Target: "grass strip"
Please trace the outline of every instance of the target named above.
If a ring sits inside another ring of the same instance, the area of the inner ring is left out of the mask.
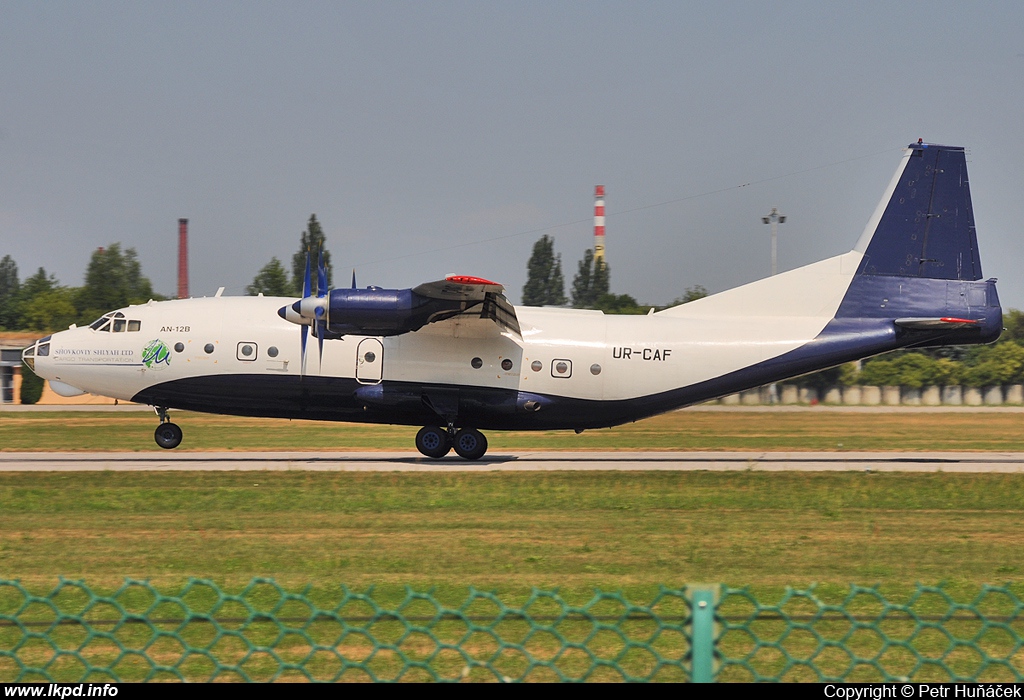
[[[961,412],[939,413],[913,412],[722,412],[688,410],[669,413],[627,425],[575,435],[570,431],[487,431],[491,450],[548,450],[843,451],[936,451],[940,450],[1024,452],[1024,412]],[[180,451],[242,450],[298,451],[305,450],[413,450],[415,427],[231,417],[174,411],[173,418],[186,432]],[[0,451],[160,451],[151,436],[158,421],[149,413],[0,412]]]
[[[238,586],[257,576],[317,587],[382,585],[398,593],[409,585],[459,592],[470,586],[521,593],[535,586],[585,594],[596,587],[648,595],[659,586],[707,581],[775,587],[787,585],[873,583],[906,587],[918,581],[963,586],[1020,581],[1024,569],[1024,533],[1021,529],[1023,474],[763,473],[499,473],[457,474],[292,472],[128,473],[0,473],[0,576],[52,585],[60,575],[116,587],[126,576],[177,585],[192,576]]]

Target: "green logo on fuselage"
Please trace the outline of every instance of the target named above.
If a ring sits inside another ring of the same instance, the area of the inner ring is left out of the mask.
[[[171,357],[170,350],[162,340],[157,339],[149,342],[143,351],[142,356],[142,363],[148,368],[152,368],[156,365],[165,364],[169,366]]]

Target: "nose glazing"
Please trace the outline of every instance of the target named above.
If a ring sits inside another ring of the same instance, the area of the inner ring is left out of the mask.
[[[22,359],[24,364],[35,373],[35,359],[38,357],[47,357],[49,354],[49,343],[51,336],[46,336],[25,348],[22,353]]]

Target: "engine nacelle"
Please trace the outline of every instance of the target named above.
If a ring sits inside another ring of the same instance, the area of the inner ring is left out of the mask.
[[[386,289],[375,287],[360,289],[335,289],[321,296],[310,295],[277,311],[281,317],[294,323],[311,326],[314,334],[326,338],[339,338],[345,335],[391,336],[415,331],[430,323],[444,320],[475,308],[478,316],[490,319],[517,334],[519,330],[512,307],[502,295],[501,285],[480,278],[452,275],[443,280],[422,284],[412,289]]]

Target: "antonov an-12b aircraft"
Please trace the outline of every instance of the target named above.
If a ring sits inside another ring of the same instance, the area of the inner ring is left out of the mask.
[[[267,417],[419,425],[416,446],[427,457],[442,458],[453,448],[463,459],[480,460],[488,444],[481,430],[582,430],[612,426],[898,348],[985,343],[998,339],[1003,322],[994,279],[983,281],[963,147],[911,143],[854,249],[847,253],[644,317],[575,309],[514,307],[503,294],[503,286],[477,277],[454,276],[408,289],[326,289],[326,271],[320,261],[316,291],[308,281],[303,298],[219,297],[152,302],[111,311],[86,328],[75,327],[40,339],[23,352],[24,362],[62,394],[89,393],[153,405],[160,419],[154,439],[164,449],[180,445],[183,431],[168,419],[168,409]]]

